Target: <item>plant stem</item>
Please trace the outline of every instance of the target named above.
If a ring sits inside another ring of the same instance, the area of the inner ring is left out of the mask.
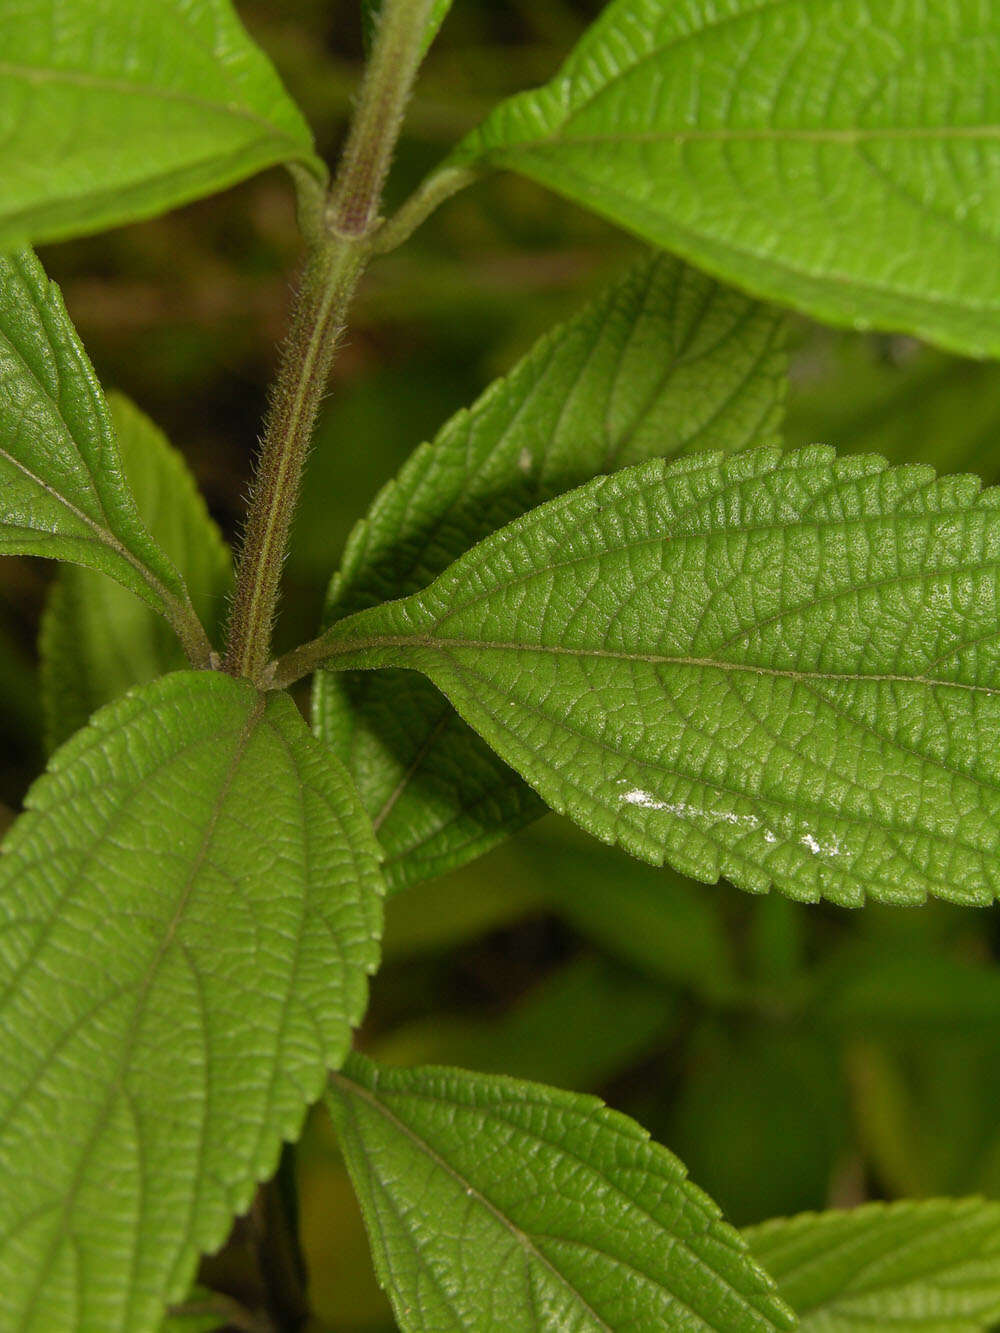
[[[284,558],[299,491],[301,474],[349,304],[367,256],[358,247],[334,241],[312,251],[296,299],[292,323],[271,397],[238,567],[236,589],[230,621],[225,667],[231,674],[255,679],[267,659]]]
[[[378,230],[373,242],[373,253],[377,255],[389,252],[404,243],[440,204],[476,180],[479,173],[469,167],[445,166],[431,174],[399,208],[395,214]]]
[[[269,658],[271,634],[287,543],[313,429],[354,291],[372,253],[371,237],[378,228],[381,196],[419,62],[423,38],[432,0],[385,0],[371,59],[362,82],[357,110],[325,211],[325,234],[313,244],[297,296],[289,333],[270,400],[238,567],[224,669],[257,682]]]
[[[209,669],[218,662],[204,628],[189,600],[172,599],[168,609],[168,620],[178,639],[190,665],[198,669]]]

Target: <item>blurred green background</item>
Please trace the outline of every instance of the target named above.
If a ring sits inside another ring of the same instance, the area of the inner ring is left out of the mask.
[[[707,888],[629,861],[550,817],[464,871],[406,892],[389,902],[386,949],[360,1045],[388,1061],[458,1063],[599,1093],[676,1152],[737,1225],[802,1209],[852,1205],[868,1198],[980,1192],[1000,1197],[1000,989],[996,912],[943,907],[852,912],[742,895],[725,884]],[[279,647],[314,634],[325,587],[351,525],[409,452],[526,350],[540,333],[583,303],[639,252],[635,241],[523,180],[500,175],[451,200],[402,251],[380,262],[364,283],[319,430],[290,557]],[[252,456],[299,251],[288,178],[276,171],[163,219],[43,252],[105,385],[126,391],[185,453],[227,535],[237,533]],[[904,338],[836,333],[793,319],[788,444],[818,441],[999,479],[1000,367],[951,358]],[[547,78],[600,5],[599,0],[457,0],[419,84],[389,192],[397,201],[498,98]],[[373,1278],[361,1224],[328,1124],[316,1114],[297,1157],[302,1233],[315,1309],[330,1329],[379,1333],[394,1326]],[[332,161],[341,139],[362,52],[356,0],[302,0],[295,6],[246,2],[239,9],[313,122],[321,151]],[[42,761],[34,640],[51,570],[44,563],[8,560],[0,564],[0,682],[5,698],[0,808],[16,808]],[[252,1300],[238,1244],[209,1273]]]

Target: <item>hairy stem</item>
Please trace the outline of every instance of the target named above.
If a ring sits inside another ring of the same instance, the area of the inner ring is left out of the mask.
[[[368,237],[378,225],[382,192],[423,48],[423,40],[433,0],[384,0],[369,64],[354,120],[349,132],[338,177],[331,192],[327,210],[327,225],[332,234],[348,238]]]
[[[385,0],[371,60],[367,69],[339,171],[325,208],[324,231],[314,242],[295,303],[290,330],[271,397],[239,560],[224,669],[258,682],[270,654],[270,641],[287,543],[313,429],[354,291],[372,252],[371,238],[378,227],[381,195],[420,58],[423,37],[432,0]]]
[[[471,168],[456,166],[445,166],[431,174],[380,228],[373,241],[373,253],[377,255],[389,252],[404,243],[431,214],[446,200],[475,181],[479,174]]]
[[[334,242],[312,251],[297,296],[291,326],[272,393],[239,561],[225,666],[230,673],[255,679],[269,656],[271,634],[287,543],[298,497],[302,471],[348,307],[367,256],[358,247]]]

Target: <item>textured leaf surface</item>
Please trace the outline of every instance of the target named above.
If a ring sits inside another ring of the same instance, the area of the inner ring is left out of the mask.
[[[905,0],[885,6],[866,0],[735,0],[619,0],[608,6],[549,85],[506,101],[455,151],[454,160],[514,168],[728,280],[832,322],[903,329],[971,354],[1000,353],[1000,87],[994,73],[1000,58],[1000,20],[996,6],[977,0]]]
[[[183,671],[140,688],[105,709],[54,756],[5,842],[0,870],[0,1326],[15,1333],[77,1328],[138,1333],[158,1326],[164,1303],[184,1297],[198,1254],[222,1242],[233,1215],[248,1206],[254,1183],[274,1168],[281,1141],[297,1134],[306,1105],[320,1094],[326,1068],[341,1061],[364,1007],[367,975],[376,965],[380,882],[370,828],[338,763],[312,739],[287,695],[258,696],[249,685],[219,674]]]
[[[929,893],[967,904],[989,904],[1000,886],[1000,769],[996,742],[1000,721],[1000,492],[971,477],[936,478],[928,467],[890,468],[878,457],[837,458],[823,446],[784,456],[773,449],[646,464],[594,482],[533,511],[472,549],[423,593],[358,615],[328,630],[324,643],[349,666],[406,665],[426,673],[498,752],[557,810],[637,855],[710,882],[721,875],[754,892],[774,885],[802,900],[921,902]]]
[[[362,14],[363,32],[366,50],[370,50],[382,8],[382,0],[362,0]],[[430,47],[452,4],[452,0],[434,0],[427,23],[427,29],[423,45],[424,53]]]
[[[800,1316],[802,1333],[880,1333],[888,1327],[901,1333],[986,1333],[1000,1318],[1000,1204],[972,1199],[873,1204],[849,1211],[805,1215],[769,1222],[743,1232],[754,1254],[778,1282],[780,1292]]]
[[[391,1070],[354,1055],[334,1078],[328,1100],[363,1208],[379,1274],[404,1333],[476,1333],[503,1327],[513,1333],[571,1329],[635,1333],[656,1328],[732,1330],[742,1333],[792,1326],[763,1272],[756,1267],[708,1197],[686,1180],[683,1165],[632,1121],[605,1108],[597,1099],[507,1078],[440,1069]]]
[[[471,410],[456,415],[434,442],[418,449],[354,533],[328,600],[327,620],[419,590],[474,543],[533,506],[600,473],[654,456],[677,456],[702,448],[730,450],[765,441],[778,431],[785,384],[784,324],[777,313],[722,287],[674,260],[662,257],[643,262],[567,324],[543,339],[506,379],[496,382]],[[434,689],[412,673],[381,676],[319,676],[314,696],[316,731],[348,764],[387,854],[386,874],[390,888],[400,888],[469,860],[543,811],[541,801],[468,728]]]
[[[315,157],[309,130],[266,58],[244,31],[229,0],[160,0],[141,4],[122,0],[32,0],[0,9],[0,171],[4,184],[0,213],[0,247],[55,240],[148,216],[225,187],[275,163],[297,161],[322,178],[325,169]]]
[[[167,616],[188,597],[175,567],[146,532],[128,489],[107,404],[56,288],[30,250],[0,258],[0,505],[0,553],[40,555],[78,563],[110,575]]]
[[[64,565],[53,584],[41,627],[40,652],[47,735],[50,750],[65,741],[100,707],[134,686],[186,665],[177,639],[161,619],[117,584],[90,570]],[[147,417],[122,395],[110,395],[109,404],[127,479],[141,517],[184,579],[199,617],[218,643],[230,578],[230,555],[181,456]]]

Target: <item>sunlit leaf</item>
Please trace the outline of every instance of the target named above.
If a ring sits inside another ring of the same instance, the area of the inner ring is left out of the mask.
[[[936,478],[930,468],[890,468],[878,457],[846,457],[820,446],[788,455],[769,449],[645,464],[591,483],[535,510],[480,543],[421,593],[333,625],[305,656],[351,667],[409,666],[432,679],[471,725],[557,809],[607,841],[708,882],[724,875],[743,888],[763,892],[771,884],[802,900],[921,902],[930,894],[968,904],[988,904],[1000,885],[1000,762],[996,742],[1000,721],[1000,490],[982,491],[976,477]]]
[[[320,180],[326,171],[315,155],[309,129],[265,56],[248,37],[229,0],[86,0],[35,0],[29,5],[7,5],[0,9],[0,173],[4,182],[0,210],[0,248],[78,235],[151,215],[221,189],[278,162],[298,162]]]
[[[876,7],[864,0],[696,0],[617,0],[606,7],[550,84],[504,102],[459,147],[450,162],[514,168],[745,289],[835,323],[905,330],[972,355],[1000,353],[1000,87],[1000,13],[980,0],[908,0]]]

